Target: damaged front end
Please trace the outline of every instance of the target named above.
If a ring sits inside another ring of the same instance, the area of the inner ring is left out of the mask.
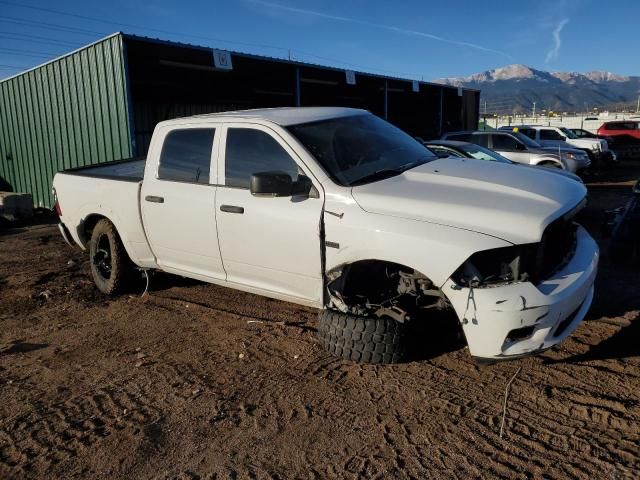
[[[597,244],[583,228],[572,222],[572,218],[565,216],[548,226],[540,243],[479,252],[471,256],[452,276],[442,288],[459,317],[472,355],[484,359],[505,359],[534,354],[556,345],[573,332],[585,315],[591,303],[599,255]]]
[[[423,309],[445,309],[448,305],[446,298],[430,279],[415,270],[389,262],[369,260],[342,265],[329,271],[326,278],[329,307],[345,313],[361,316],[389,317],[401,322],[407,321]]]

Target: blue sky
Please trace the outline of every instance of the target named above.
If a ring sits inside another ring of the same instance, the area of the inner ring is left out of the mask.
[[[604,70],[627,75],[640,75],[637,29],[640,16],[640,0],[622,0],[610,3],[594,0],[475,1],[355,0],[200,0],[178,2],[171,0],[115,0],[101,1],[59,0],[55,2],[30,0],[0,0],[0,78],[11,75],[119,30],[159,38],[329,65],[424,80],[447,76],[461,76],[513,63],[520,63],[546,70],[579,71]]]

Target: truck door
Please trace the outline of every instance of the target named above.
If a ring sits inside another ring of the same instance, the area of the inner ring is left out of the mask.
[[[561,134],[554,129],[539,129],[539,133],[540,143],[545,146],[559,147],[558,146],[564,147],[568,146],[565,143],[566,137]]]
[[[290,146],[274,130],[258,125],[243,123],[228,123],[226,127],[226,142],[222,146],[219,164],[219,184],[216,196],[216,214],[221,253],[228,281],[278,296],[295,297],[317,305],[322,297],[322,284],[320,236],[320,222],[323,205],[322,192],[318,183],[314,186],[315,196],[265,197],[253,196],[249,190],[251,175],[259,172],[278,171],[288,173],[295,182],[303,175],[316,182]]]
[[[216,162],[221,130],[208,125],[186,124],[178,127],[174,126],[156,130],[146,169],[141,192],[141,204],[144,226],[150,246],[160,266],[165,270],[172,273],[224,280],[225,275],[221,260],[216,228],[216,211],[215,207],[216,187]]]

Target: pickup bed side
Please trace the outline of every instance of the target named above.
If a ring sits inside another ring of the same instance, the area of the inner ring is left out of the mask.
[[[131,160],[79,168],[61,172],[55,176],[53,186],[61,211],[60,220],[76,243],[86,251],[90,237],[88,233],[99,219],[107,218],[114,224],[129,256],[134,263],[144,268],[157,268],[155,258],[149,247],[142,223],[140,212],[140,192],[145,160]]]

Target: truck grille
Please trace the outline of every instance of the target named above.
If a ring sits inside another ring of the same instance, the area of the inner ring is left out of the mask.
[[[541,241],[538,247],[534,277],[534,282],[539,282],[547,278],[567,263],[573,255],[576,244],[576,234],[577,226],[573,221],[575,213],[571,215],[566,215],[554,221],[546,228]]]

